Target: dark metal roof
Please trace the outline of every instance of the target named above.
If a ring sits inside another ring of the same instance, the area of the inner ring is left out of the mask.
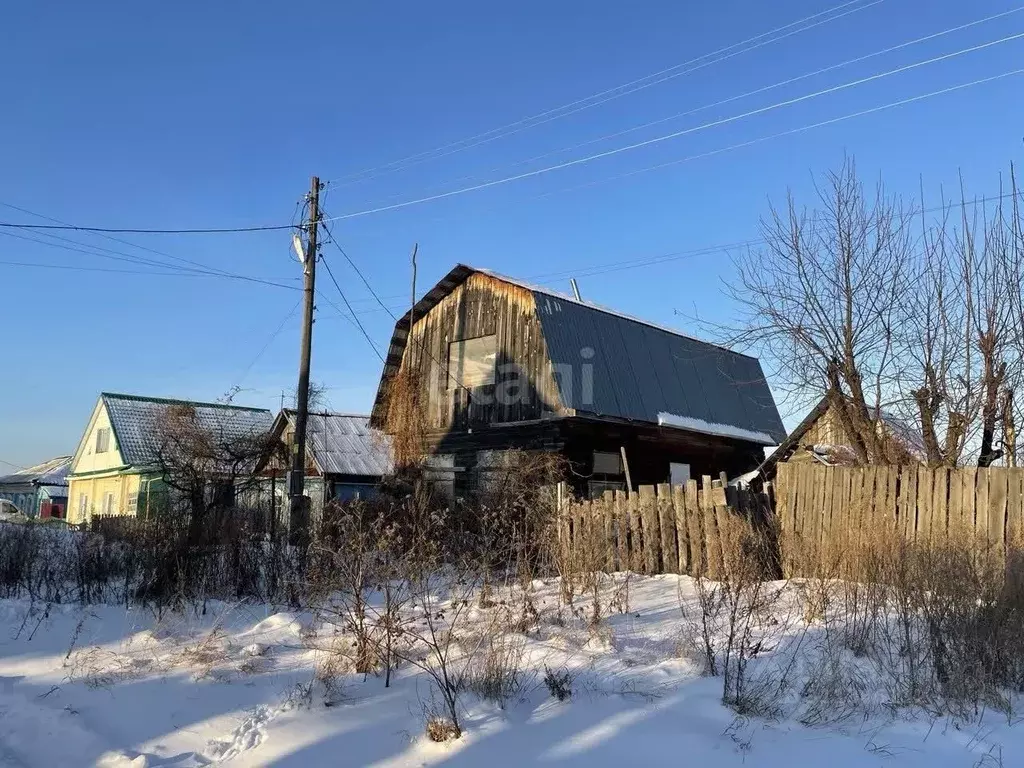
[[[387,436],[369,427],[369,416],[322,412],[309,414],[307,424],[307,444],[314,461],[324,474],[338,474],[372,476],[383,476],[389,474],[392,469],[390,442]],[[284,412],[291,422],[294,418],[295,412],[289,409]]]
[[[4,476],[0,476],[0,485],[13,485],[30,484],[40,486],[44,485],[53,486],[67,486],[67,476],[70,471],[72,456],[61,456],[31,467],[25,468]]]
[[[535,289],[536,304],[550,359],[556,371],[572,372],[570,385],[565,374],[558,377],[563,406],[580,412],[657,423],[716,434],[747,437],[753,441],[774,444],[785,438],[785,431],[758,360],[633,319]],[[584,365],[592,365],[592,393],[586,390]]]
[[[154,442],[158,431],[159,419],[169,406],[184,405],[194,408],[197,424],[206,430],[230,440],[256,436],[269,431],[274,418],[269,410],[239,406],[110,393],[102,393],[101,398],[107,410],[117,445],[125,464],[134,466],[147,465],[156,460],[158,447]]]
[[[597,415],[635,420],[745,439],[769,445],[782,441],[787,436],[758,359],[612,310],[509,277],[459,263],[414,306],[415,317],[422,317],[472,274],[479,272],[532,291],[549,355],[556,372],[563,407]],[[374,419],[380,415],[385,382],[399,370],[408,334],[409,312],[397,321],[374,406]],[[592,365],[592,393],[584,378],[584,364]],[[571,371],[571,383],[564,375]]]

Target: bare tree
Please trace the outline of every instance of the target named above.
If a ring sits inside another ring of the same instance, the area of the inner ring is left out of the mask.
[[[975,455],[979,466],[988,466],[1002,457],[1015,464],[1015,403],[1024,354],[1024,244],[1015,178],[993,214],[967,200],[962,182],[960,203],[942,206],[936,219],[929,221],[922,203],[917,213],[879,185],[869,194],[857,179],[853,163],[848,160],[817,187],[818,209],[812,214],[798,210],[791,196],[784,214],[773,208],[762,226],[766,247],[738,259],[739,280],[728,289],[743,309],[741,327],[732,329],[733,341],[757,346],[774,365],[789,393],[812,399],[826,394],[858,463],[901,463],[912,456],[894,431],[890,414],[920,426],[922,458],[934,466],[954,466]]]
[[[740,279],[727,289],[744,311],[741,327],[733,335],[733,342],[758,346],[774,361],[792,393],[805,394],[826,392],[860,463],[876,463],[890,460],[891,441],[886,440],[881,425],[883,400],[896,373],[895,340],[899,303],[910,278],[911,210],[887,195],[881,184],[869,194],[857,179],[853,162],[848,160],[839,171],[829,174],[817,191],[821,208],[813,215],[798,209],[791,195],[784,212],[774,208],[762,225],[766,248],[748,253],[736,261]]]

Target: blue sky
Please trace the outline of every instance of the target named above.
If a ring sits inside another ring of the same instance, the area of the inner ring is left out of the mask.
[[[0,58],[5,83],[0,131],[0,203],[83,225],[154,228],[245,226],[288,223],[314,172],[329,182],[324,208],[336,217],[473,186],[719,120],[1024,31],[1024,11],[773,90],[579,148],[584,143],[1017,7],[1015,1],[857,0],[832,13],[846,15],[653,86],[474,147],[353,182],[352,175],[545,112],[839,6],[840,0],[599,2],[292,3],[17,3],[4,10]],[[1024,74],[643,173],[631,173],[1013,70],[1024,62],[1022,38],[643,147],[493,187],[332,223],[335,235],[396,315],[404,310],[409,289],[408,251],[418,241],[421,290],[461,261],[569,289],[563,274],[577,273],[584,297],[663,324],[692,329],[691,316],[723,321],[735,311],[720,290],[732,271],[727,250],[612,271],[594,269],[755,238],[768,201],[792,192],[810,202],[813,177],[853,154],[864,177],[882,176],[890,188],[916,197],[921,178],[931,203],[954,190],[961,169],[972,195],[996,194],[999,174],[1024,156]],[[277,408],[282,390],[295,387],[298,312],[273,336],[300,297],[296,290],[215,277],[124,273],[166,270],[56,247],[99,246],[133,258],[188,259],[218,269],[297,285],[300,273],[286,232],[201,236],[117,235],[126,243],[63,231],[70,243],[22,232],[47,244],[0,235],[0,260],[85,269],[0,265],[5,376],[0,377],[0,460],[23,465],[74,449],[98,392],[107,390],[211,400],[239,385],[236,402]],[[336,409],[368,411],[376,385],[380,361],[353,325],[321,300],[315,332],[313,377],[329,386],[328,403]],[[323,252],[370,335],[384,351],[393,323],[333,247]],[[0,221],[43,221],[0,204]],[[341,305],[323,269],[319,288]]]

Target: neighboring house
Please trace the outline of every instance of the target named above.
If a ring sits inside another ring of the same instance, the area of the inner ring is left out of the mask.
[[[106,515],[147,513],[161,481],[157,444],[160,422],[170,407],[187,407],[194,412],[196,425],[231,439],[258,435],[269,431],[273,418],[270,410],[228,405],[110,393],[101,393],[73,458],[69,476],[68,519],[74,523],[84,522],[96,514]]]
[[[387,429],[386,396],[402,366],[408,366],[422,405],[430,464],[451,492],[462,493],[476,486],[482,468],[494,463],[495,453],[515,448],[535,448],[561,453],[573,467],[567,478],[577,494],[594,495],[608,489],[627,488],[627,474],[632,485],[676,482],[725,470],[731,476],[756,468],[764,458],[763,447],[777,445],[786,433],[757,359],[570,297],[460,264],[415,304],[411,342],[408,312],[396,323],[371,418],[374,428]]]
[[[389,442],[384,434],[369,427],[369,416],[326,412],[309,413],[307,423],[305,493],[310,497],[313,510],[320,510],[326,502],[332,499],[346,500],[369,497],[374,494],[382,478],[391,472],[392,466]],[[272,428],[272,435],[283,443],[287,450],[283,453],[289,456],[294,440],[296,411],[286,408],[277,415]],[[275,473],[274,482],[276,494],[283,507],[286,490],[284,478],[287,468],[275,461],[268,471]]]
[[[804,419],[764,462],[758,474],[769,479],[774,476],[775,468],[779,462],[798,463],[816,463],[829,466],[853,463],[855,456],[851,440],[841,422],[839,415],[826,396],[814,407]],[[893,441],[901,454],[910,462],[924,461],[926,456],[923,438],[917,430],[892,414],[882,411],[879,428],[887,439]]]
[[[64,518],[66,513],[68,492],[67,476],[70,470],[72,456],[61,456],[32,467],[26,468],[5,476],[0,476],[0,501],[8,502],[2,506],[9,512],[16,510],[31,518]]]

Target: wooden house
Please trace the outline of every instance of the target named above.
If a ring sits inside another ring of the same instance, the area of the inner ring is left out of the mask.
[[[159,423],[171,409],[186,409],[197,426],[224,439],[238,439],[266,434],[272,424],[272,415],[269,410],[216,403],[207,403],[115,393],[102,393],[97,401],[72,460],[69,476],[69,522],[85,523],[95,515],[125,515],[146,514],[151,500],[162,482],[162,471],[157,462]]]
[[[763,449],[785,439],[783,426],[758,360],[615,311],[473,267],[458,265],[396,323],[371,417],[371,426],[388,429],[386,400],[400,370],[405,366],[419,394],[430,462],[455,494],[468,493],[476,484],[480,468],[492,463],[495,453],[515,448],[551,450],[563,454],[572,469],[567,478],[580,496],[645,484],[685,481],[688,477],[725,472],[731,476],[756,468],[764,458]]]
[[[852,440],[848,434],[835,407],[826,395],[818,403],[766,460],[759,470],[759,475],[771,479],[778,463],[813,463],[828,466],[851,464],[856,461]],[[887,440],[892,441],[893,453],[905,459],[902,463],[922,461],[926,458],[923,438],[917,430],[891,413],[882,410],[877,429]]]

